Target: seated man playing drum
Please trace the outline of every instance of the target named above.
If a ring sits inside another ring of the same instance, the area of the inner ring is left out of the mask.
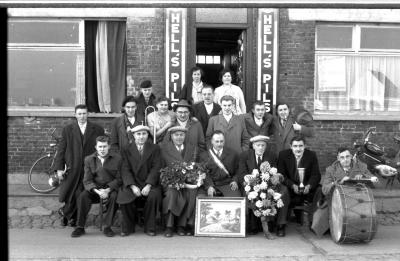
[[[341,185],[350,180],[357,180],[368,179],[372,182],[377,182],[378,178],[372,175],[367,168],[366,164],[360,161],[353,160],[352,154],[348,148],[344,147],[339,147],[337,153],[337,160],[327,167],[326,172],[321,181],[322,186],[321,190],[317,191],[315,198],[315,201],[318,201],[318,208],[322,209],[323,207],[327,212],[324,214],[314,215],[315,218],[313,220],[312,228],[317,234],[321,236],[323,234],[329,229],[329,225],[327,216],[328,208],[324,208],[325,203],[324,202],[324,198],[326,197],[330,199],[332,191],[336,185]]]

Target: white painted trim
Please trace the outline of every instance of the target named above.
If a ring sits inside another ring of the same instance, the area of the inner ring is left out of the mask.
[[[10,8],[6,10],[10,17],[79,17],[104,18],[106,19],[110,17],[120,18],[133,17],[137,18],[140,17],[155,17],[155,8]]]

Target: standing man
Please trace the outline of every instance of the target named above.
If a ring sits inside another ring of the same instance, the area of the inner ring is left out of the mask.
[[[282,174],[285,178],[284,183],[287,187],[289,189],[291,205],[295,206],[301,205],[306,201],[312,204],[314,195],[321,179],[320,171],[317,157],[315,152],[305,148],[305,138],[302,136],[294,136],[291,141],[291,149],[284,150],[279,153],[278,160],[278,172]],[[300,185],[300,181],[299,168],[304,168],[303,189]],[[301,212],[295,210],[296,219],[299,224],[301,221]]]
[[[108,136],[100,136],[96,138],[96,152],[90,155],[85,158],[84,172],[84,177],[83,182],[85,190],[80,195],[77,202],[78,212],[77,227],[71,234],[72,237],[78,237],[86,233],[84,228],[87,216],[90,210],[92,203],[99,203],[101,198],[106,209],[104,234],[108,237],[114,236],[114,232],[111,228],[114,216],[118,208],[116,201],[118,190],[122,183],[121,174],[120,172],[122,160],[119,154],[109,151],[110,147]]]
[[[278,103],[276,106],[276,111],[277,115],[273,121],[273,126],[272,130],[276,144],[276,152],[277,154],[281,151],[285,149],[290,149],[290,142],[295,135],[301,135],[307,137],[312,137],[314,133],[314,129],[313,128],[311,120],[305,124],[299,124],[298,120],[290,112],[289,107],[287,103]]]
[[[206,135],[206,131],[208,126],[209,119],[213,116],[217,115],[220,113],[221,109],[220,105],[214,102],[213,103],[214,97],[214,90],[212,86],[207,85],[202,88],[201,92],[202,98],[203,96],[203,101],[195,104],[192,106],[193,110],[194,117],[196,117],[200,122],[202,126],[204,136]]]
[[[144,205],[144,230],[147,235],[152,236],[156,236],[156,218],[159,214],[162,199],[161,196],[161,189],[159,183],[159,171],[161,167],[162,160],[159,146],[148,141],[150,130],[147,126],[139,125],[130,130],[133,132],[134,142],[121,149],[122,163],[121,174],[123,183],[122,188],[119,192],[117,202],[120,206],[125,226],[122,229],[121,236],[125,236],[135,232],[136,216],[136,209],[137,205]]]
[[[138,103],[135,97],[131,96],[127,96],[123,101],[122,106],[124,111],[123,115],[114,119],[111,124],[111,134],[110,138],[111,150],[119,153],[122,148],[123,147],[129,144],[133,141],[133,136],[128,130],[136,126],[144,123],[144,118],[141,114],[137,113],[137,105]]]
[[[65,203],[64,206],[58,211],[62,216],[61,225],[65,226],[69,223],[72,227],[76,225],[77,211],[77,199],[83,190],[84,162],[85,157],[95,152],[96,137],[104,135],[104,129],[100,126],[87,120],[88,112],[86,105],[80,104],[75,107],[75,115],[76,121],[74,121],[63,128],[62,133],[61,140],[58,147],[58,153],[55,159],[54,167],[57,171],[58,177],[64,182],[61,182],[59,193],[59,201]],[[65,164],[68,170],[64,178],[64,172]]]
[[[199,148],[199,152],[206,151],[206,145],[203,130],[200,122],[195,118],[191,117],[192,111],[191,107],[186,100],[180,100],[174,107],[174,111],[176,114],[176,120],[173,126],[180,126],[186,128],[187,130],[185,138],[186,143],[190,143],[195,146]],[[171,138],[169,134],[164,137],[164,141]]]
[[[273,120],[273,116],[271,114],[267,113],[266,112],[265,104],[261,101],[257,101],[253,103],[253,104],[251,112],[245,114],[244,116],[246,127],[247,130],[250,136],[250,137],[254,137],[258,135],[269,136],[271,133],[271,128]]]
[[[226,147],[234,151],[238,155],[249,148],[249,135],[246,129],[245,123],[242,116],[234,115],[233,112],[233,108],[235,100],[232,96],[226,95],[221,98],[221,102],[222,114],[217,115],[210,118],[206,134],[206,139],[209,144],[212,134],[217,130],[222,131],[224,134]]]
[[[275,153],[269,148],[267,144],[269,137],[261,135],[254,136],[250,140],[252,148],[244,152],[240,155],[238,173],[239,179],[242,184],[243,182],[243,177],[248,174],[251,174],[254,169],[258,169],[260,172],[260,167],[261,163],[267,161],[271,167],[277,167],[277,159]],[[287,217],[288,209],[290,202],[290,196],[287,188],[284,184],[280,184],[280,188],[278,192],[282,194],[282,199],[284,206],[278,209],[278,212],[275,218],[275,221],[277,225],[277,231],[276,229],[277,236],[281,237],[285,236],[285,228],[287,221]],[[248,230],[249,234],[256,234],[260,229],[261,225],[258,218],[254,216],[253,211],[249,210]]]
[[[140,85],[140,89],[141,93],[137,98],[137,114],[144,118],[145,114],[145,110],[147,106],[156,106],[156,97],[152,92],[152,82],[149,80],[144,80]],[[154,111],[152,108],[148,109],[147,115]]]
[[[240,197],[241,195],[238,184],[239,184],[238,176],[236,172],[238,167],[239,158],[237,153],[231,149],[225,146],[225,141],[224,132],[217,130],[211,134],[211,147],[200,155],[200,162],[205,162],[208,171],[204,182],[204,186],[207,192],[208,196]]]

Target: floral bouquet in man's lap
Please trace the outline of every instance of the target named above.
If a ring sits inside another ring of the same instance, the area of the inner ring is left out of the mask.
[[[204,164],[192,162],[189,163],[185,162],[173,162],[168,166],[160,170],[160,175],[161,185],[179,190],[186,187],[200,187],[203,183],[204,178],[205,180],[206,174],[206,169]]]
[[[277,173],[277,169],[270,166],[269,162],[265,161],[260,165],[260,169],[261,173],[255,168],[252,173],[245,176],[244,179],[244,188],[252,210],[256,217],[260,217],[263,224],[263,229],[265,224],[267,221],[267,217],[274,217],[277,213],[277,208],[283,207],[283,202],[281,198],[281,194],[277,192],[280,188],[280,184],[283,180],[283,176],[279,173]],[[269,239],[272,236],[264,229],[264,232]]]

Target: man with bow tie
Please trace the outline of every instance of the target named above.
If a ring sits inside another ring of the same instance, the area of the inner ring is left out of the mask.
[[[136,209],[137,205],[144,205],[144,230],[147,235],[152,236],[156,236],[156,218],[159,214],[161,207],[161,188],[159,184],[159,171],[161,167],[161,155],[159,146],[148,141],[150,130],[148,126],[138,125],[132,129],[134,141],[121,150],[122,161],[121,174],[123,183],[122,188],[119,192],[117,200],[121,208],[124,224],[122,228],[121,236],[125,236],[135,232],[135,223]]]
[[[257,169],[259,172],[261,163],[266,161],[273,167],[277,167],[277,159],[275,154],[268,145],[269,137],[262,135],[258,135],[250,139],[251,145],[251,149],[244,152],[240,155],[238,173],[239,179],[242,184],[245,175],[252,173],[253,169]],[[283,194],[281,197],[284,204],[283,207],[278,209],[278,212],[274,220],[271,221],[271,228],[274,228],[275,222],[277,226],[276,232],[278,234],[276,235],[281,237],[285,236],[285,228],[287,220],[288,207],[290,203],[290,198],[289,193],[287,188],[284,184],[280,184],[279,193]],[[248,216],[248,234],[255,234],[261,231],[261,224],[258,218],[254,216],[253,211],[249,211]]]
[[[65,203],[64,206],[58,211],[62,216],[61,225],[65,227],[68,223],[72,226],[76,226],[77,212],[77,207],[76,203],[79,196],[83,190],[84,162],[85,157],[95,152],[96,137],[104,135],[104,128],[88,120],[88,110],[85,104],[80,104],[75,107],[75,120],[63,128],[62,133],[61,140],[58,146],[58,152],[54,164],[54,169],[57,170],[58,177],[62,180],[59,192],[59,201]],[[65,164],[68,170],[69,169],[65,176],[64,174]]]

